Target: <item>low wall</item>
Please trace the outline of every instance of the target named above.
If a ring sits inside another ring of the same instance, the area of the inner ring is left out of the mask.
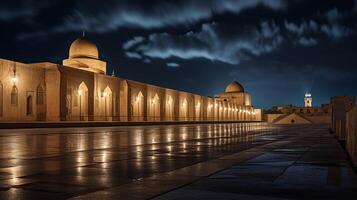
[[[263,121],[266,122],[271,123],[275,120],[281,116],[285,115],[283,114],[264,114]]]
[[[260,121],[176,121],[154,122],[97,122],[91,121],[93,122],[87,121],[65,121],[61,122],[0,122],[0,129],[16,129],[39,128],[61,128],[84,127],[101,127],[124,126],[140,126],[163,125],[174,125],[195,124],[213,124],[236,123],[245,123],[249,124],[256,123],[265,123]]]
[[[330,124],[331,122],[331,116],[329,115],[324,115],[322,116],[306,116],[305,118],[312,122],[314,124]]]

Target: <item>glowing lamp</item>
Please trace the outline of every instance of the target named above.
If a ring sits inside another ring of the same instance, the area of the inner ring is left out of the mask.
[[[17,83],[17,78],[15,74],[11,79],[14,85],[15,84]]]

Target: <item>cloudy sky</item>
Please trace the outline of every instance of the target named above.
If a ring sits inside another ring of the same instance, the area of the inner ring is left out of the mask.
[[[53,0],[31,0],[15,1],[2,0],[0,8],[1,44],[0,57],[27,63],[31,62],[48,61],[60,64],[68,55],[68,48],[72,41],[86,32],[86,37],[95,42],[100,49],[100,58],[108,62],[108,74],[114,70],[117,76],[162,86],[209,96],[222,92],[227,84],[234,80],[240,82],[253,97],[254,106],[267,108],[279,104],[289,104],[302,105],[305,92],[310,91],[313,95],[315,105],[328,102],[331,95],[357,95],[357,56],[355,48],[357,44],[357,0],[195,0],[107,0],[99,2],[94,0],[67,1]]]

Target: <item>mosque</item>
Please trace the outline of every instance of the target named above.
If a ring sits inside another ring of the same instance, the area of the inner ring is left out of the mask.
[[[242,85],[235,81],[229,84],[223,93],[212,97],[208,97],[156,86],[139,82],[106,75],[106,62],[100,60],[97,46],[86,38],[82,37],[75,40],[70,46],[68,58],[63,60],[62,65],[46,62],[26,64],[8,60],[0,59],[0,121],[261,121],[262,110],[252,107],[250,94],[246,93]]]

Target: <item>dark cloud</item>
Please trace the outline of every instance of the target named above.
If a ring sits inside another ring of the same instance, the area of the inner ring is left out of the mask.
[[[139,53],[133,52],[125,52],[125,55],[129,58],[138,59],[142,59],[142,57]]]
[[[177,68],[175,67],[179,67],[181,66],[177,63],[172,63],[174,62],[170,63],[166,63],[166,66],[168,67]]]
[[[31,1],[5,1],[1,3],[0,12],[0,21],[9,21],[14,20],[20,18],[26,18],[31,17],[37,14],[37,10],[33,4],[33,2]]]
[[[256,6],[261,5],[271,9],[277,10],[285,8],[284,0],[227,0],[223,1],[219,0],[198,0],[176,1],[163,1],[156,4],[150,9],[146,9],[151,6],[147,2],[134,0],[128,1],[124,0],[122,1],[117,1],[103,2],[103,6],[93,12],[90,4],[84,5],[80,8],[74,11],[72,15],[68,16],[64,24],[54,29],[58,31],[76,31],[85,29],[95,32],[103,32],[116,30],[121,27],[131,27],[148,29],[152,28],[173,27],[171,26],[193,24],[202,20],[209,19],[214,15],[220,14],[228,12],[233,13],[239,13],[243,10],[256,7]]]
[[[32,22],[32,18],[33,18],[39,14],[45,9],[51,5],[56,3],[58,1],[56,0],[43,0],[39,1],[33,0],[3,0],[1,1],[0,12],[0,21],[6,21],[23,20],[26,22]]]
[[[244,30],[238,28],[233,32],[229,33],[231,35],[221,34],[228,28],[214,23],[210,24],[203,24],[201,28],[198,32],[189,32],[183,35],[171,35],[167,33],[153,34],[149,35],[146,39],[136,43],[136,46],[129,50],[138,52],[146,57],[164,59],[175,57],[185,59],[204,58],[213,61],[218,61],[231,64],[238,64],[241,60],[250,58],[252,56],[258,56],[262,54],[268,53],[279,47],[283,40],[282,36],[280,34],[280,29],[273,21],[269,22],[266,21],[261,23],[258,27],[251,27]],[[130,44],[137,40],[133,39],[128,41]]]
[[[133,47],[134,46],[144,41],[146,39],[143,37],[137,36],[132,39],[127,41],[123,44],[123,49],[126,50]]]
[[[317,39],[310,37],[302,37],[295,41],[296,43],[296,44],[304,46],[313,46],[318,44],[318,43]]]

